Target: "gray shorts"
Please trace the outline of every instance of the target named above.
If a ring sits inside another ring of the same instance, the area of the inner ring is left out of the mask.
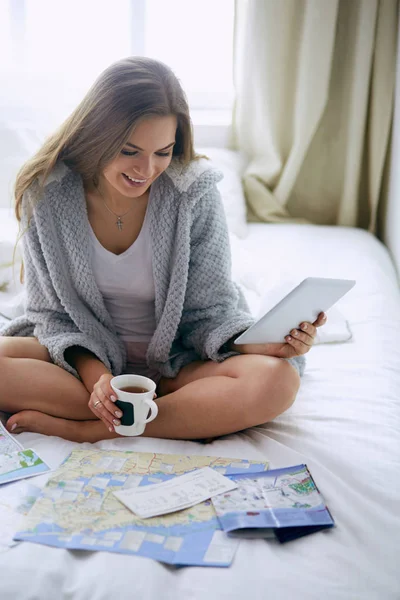
[[[289,359],[285,359],[295,368],[299,375],[301,377],[304,373],[306,360],[304,356],[299,356]]]

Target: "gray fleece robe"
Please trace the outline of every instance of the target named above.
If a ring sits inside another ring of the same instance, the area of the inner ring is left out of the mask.
[[[147,364],[167,377],[175,377],[183,366],[197,359],[221,361],[237,353],[225,351],[224,344],[235,335],[245,330],[254,322],[241,292],[231,279],[230,249],[225,217],[216,183],[223,177],[204,158],[184,166],[175,158],[166,171],[152,184],[149,208],[150,232],[152,241],[156,328],[147,351]],[[64,353],[70,346],[80,346],[94,353],[115,376],[123,371],[126,361],[124,344],[118,335],[95,281],[91,265],[89,227],[82,177],[60,161],[52,172],[37,203],[38,185],[32,185],[23,197],[23,248],[26,294],[25,313],[2,328],[1,334],[8,336],[34,336],[47,348],[54,363],[77,376],[77,372],[65,360]],[[304,357],[289,360],[301,374],[304,367]],[[33,205],[33,213],[28,226],[27,215]]]

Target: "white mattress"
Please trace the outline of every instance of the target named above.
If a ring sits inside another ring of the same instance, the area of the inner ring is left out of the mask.
[[[284,279],[296,280],[309,275],[356,278],[357,286],[339,303],[354,335],[350,343],[317,345],[308,355],[308,364],[297,399],[291,409],[272,423],[219,439],[208,445],[191,442],[140,438],[111,441],[95,444],[102,448],[174,453],[187,453],[269,460],[272,468],[306,462],[336,521],[336,527],[283,545],[266,540],[242,540],[231,568],[172,568],[149,559],[101,552],[74,552],[24,542],[0,555],[1,600],[70,598],[96,600],[114,598],[219,600],[249,598],[253,599],[348,600],[398,600],[400,593],[398,550],[400,535],[399,503],[400,445],[399,439],[400,421],[400,296],[394,271],[385,248],[368,233],[356,229],[295,225],[250,225],[249,238],[233,243],[234,275],[245,286],[253,311],[257,310],[260,291]],[[66,457],[75,445],[60,439],[25,433],[18,438],[27,447],[33,447],[55,467]],[[46,476],[40,476],[34,483],[45,482]]]

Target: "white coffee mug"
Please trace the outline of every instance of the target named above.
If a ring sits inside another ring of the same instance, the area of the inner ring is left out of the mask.
[[[112,379],[110,383],[118,399],[115,403],[118,408],[122,411],[123,415],[120,420],[122,425],[113,427],[119,435],[130,436],[137,436],[142,434],[145,430],[146,424],[154,420],[158,413],[158,405],[153,401],[156,385],[154,381],[146,377],[138,375],[127,374],[117,376]],[[147,392],[126,392],[120,388],[131,387],[143,387]],[[150,408],[151,412],[148,418],[147,416]]]

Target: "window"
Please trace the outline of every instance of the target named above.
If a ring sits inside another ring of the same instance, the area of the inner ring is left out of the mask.
[[[232,67],[233,49],[234,0],[0,0],[0,80],[3,79],[2,96],[13,90],[21,103],[21,93],[28,103],[57,103],[69,111],[81,98],[101,71],[115,60],[133,54],[145,55],[161,60],[170,66],[181,81],[193,110],[230,109],[233,101]]]
[[[215,108],[230,108],[233,100],[232,66],[233,58],[233,28],[234,6],[233,0],[146,0],[145,55],[162,60],[174,69],[188,95],[190,106],[199,109],[211,106]]]

